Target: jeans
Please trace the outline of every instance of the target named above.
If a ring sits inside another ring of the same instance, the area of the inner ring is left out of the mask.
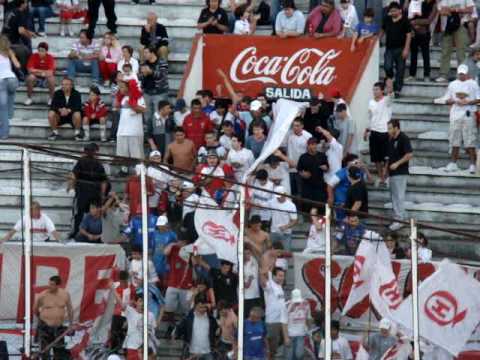
[[[18,82],[17,78],[8,78],[0,80],[0,139],[4,139],[8,138],[9,134],[9,121],[13,118],[14,110],[15,93],[18,86]]]
[[[286,251],[291,251],[292,235],[291,233],[280,233],[272,232],[270,235],[270,236],[272,243],[276,241],[281,241]]]
[[[168,100],[168,94],[157,94],[153,95],[147,94],[145,92],[144,97],[146,104],[146,108],[145,119],[147,124],[149,124],[153,121],[153,117],[155,112],[157,109],[159,101]]]
[[[33,23],[33,28],[34,32],[35,30],[34,18],[38,17],[38,21],[39,25],[38,32],[45,32],[45,22],[46,20],[52,12],[49,6],[35,6],[35,7],[31,7],[31,12]]]
[[[389,181],[390,187],[390,192],[393,210],[394,215],[395,219],[405,220],[407,216],[404,203],[405,203],[406,192],[408,175],[396,175],[390,177]]]
[[[405,68],[405,61],[402,56],[403,48],[396,48],[394,49],[385,49],[384,60],[384,67],[385,73],[387,78],[393,78],[395,74],[394,87],[394,92],[401,92],[403,85],[404,76]]]
[[[411,42],[411,54],[410,67],[409,72],[410,76],[415,77],[417,71],[418,49],[420,48],[424,64],[424,77],[430,77],[430,36],[430,31],[425,34],[420,34],[416,33]]]
[[[452,34],[442,34],[442,41],[441,46],[442,50],[441,57],[440,76],[447,77],[450,69],[450,61],[452,52],[454,46],[456,49],[456,53],[458,64],[463,63],[466,57],[466,50],[467,44],[469,40],[468,36],[467,31],[464,26],[460,26],[458,30]]]
[[[85,73],[91,73],[93,81],[100,82],[99,64],[97,60],[84,61],[76,59],[70,59],[68,62],[67,73],[69,78],[74,79],[76,75],[77,71]]]
[[[271,0],[271,6],[270,11],[272,26],[274,32],[275,32],[275,28],[276,18],[278,14],[281,10],[281,3],[284,1],[280,0]]]
[[[303,336],[297,336],[293,337],[290,337],[291,342],[290,346],[286,348],[286,355],[287,353],[286,359],[289,360],[303,360],[304,358],[304,341],[305,337]]]

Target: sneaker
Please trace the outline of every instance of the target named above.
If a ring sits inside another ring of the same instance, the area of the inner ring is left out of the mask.
[[[111,86],[111,82],[109,80],[105,80],[103,85],[105,88],[109,88]]]
[[[476,172],[476,168],[475,164],[471,164],[469,167],[469,170],[468,170],[470,174],[475,174]]]
[[[84,135],[86,136],[81,137],[81,141],[89,142],[90,140],[90,136],[88,136]]]
[[[63,37],[65,37],[65,31],[63,28],[60,32],[60,36]]]
[[[24,105],[28,106],[32,105],[33,101],[32,99],[28,97],[24,102]]]
[[[75,141],[80,141],[84,140],[83,136],[79,133],[77,135],[76,133],[74,137]]]
[[[389,230],[393,231],[397,231],[405,226],[404,224],[398,222],[394,222],[389,226]]]
[[[47,100],[47,105],[50,106],[51,106],[52,102],[52,98],[49,97],[48,102]]]
[[[444,77],[441,76],[437,78],[436,77],[435,82],[439,83],[448,82],[448,81],[449,80]]]
[[[101,142],[108,142],[108,139],[105,137],[101,137]]]
[[[415,81],[416,80],[415,77],[411,76],[407,76],[409,77],[405,78],[405,81]]]
[[[41,37],[46,37],[46,32],[38,32],[38,36]]]
[[[395,91],[397,92],[394,92],[394,98],[398,99],[399,98],[401,97],[401,93],[399,91]]]
[[[53,141],[57,140],[59,136],[58,133],[52,132],[50,136],[49,135],[48,140]]]
[[[73,29],[69,29],[68,33],[70,37],[75,37],[75,33],[74,33]]]
[[[448,164],[445,169],[446,172],[454,172],[459,170],[459,169],[456,163],[452,162]]]

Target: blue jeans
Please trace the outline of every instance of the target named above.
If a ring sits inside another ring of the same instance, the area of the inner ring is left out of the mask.
[[[37,16],[39,25],[38,32],[45,32],[45,23],[46,19],[52,15],[52,11],[50,7],[46,6],[34,6],[36,7],[31,7],[31,13],[33,25],[33,31],[35,31],[35,24],[34,20]]]
[[[69,78],[74,79],[76,75],[77,71],[84,73],[91,73],[93,81],[99,82],[100,78],[99,67],[98,61],[94,60],[84,61],[76,59],[70,59],[68,62],[67,73]]]
[[[399,92],[402,90],[404,78],[405,66],[405,61],[402,56],[403,48],[386,49],[386,47],[384,55],[384,67],[385,73],[387,78],[394,79],[394,91]]]
[[[304,341],[305,337],[303,336],[299,336],[295,337],[290,337],[291,342],[290,346],[286,348],[287,357],[285,358],[288,360],[302,360],[304,357]]]
[[[9,134],[9,120],[13,118],[14,110],[15,93],[18,86],[18,82],[17,78],[8,78],[0,80],[0,138],[4,139],[8,138]]]

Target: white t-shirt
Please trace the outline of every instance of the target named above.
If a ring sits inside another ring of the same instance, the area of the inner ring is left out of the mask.
[[[130,306],[127,306],[125,310],[125,316],[127,320],[128,328],[123,347],[127,349],[138,349],[142,346],[143,342],[143,313],[139,313],[137,310]],[[155,328],[155,317],[150,311],[148,314],[148,321],[149,327]]]
[[[454,8],[458,8],[475,7],[475,3],[471,0],[440,0],[438,3],[438,9],[440,10],[444,7]],[[447,20],[447,16],[441,16],[441,30],[444,31],[446,27]],[[461,21],[462,25],[468,19],[469,15],[467,14],[460,14]]]
[[[268,280],[266,286],[264,290],[264,295],[266,307],[265,318],[266,323],[282,323],[282,315],[285,310],[285,296],[283,288],[273,280],[271,272],[269,272],[268,276]]]
[[[343,360],[353,360],[353,356],[351,350],[348,340],[341,336],[340,336],[335,340],[332,339],[332,353],[336,352],[337,353],[341,355],[340,359]],[[322,341],[319,350],[319,358],[322,359],[324,358],[324,352],[325,344],[323,339]]]
[[[313,136],[308,132],[303,129],[301,135],[296,135],[292,130],[289,134],[287,138],[287,156],[290,160],[294,161],[296,166],[299,159],[302,154],[306,153],[307,149],[307,141]],[[290,168],[289,172],[297,172],[296,167]]]
[[[190,354],[209,354],[211,350],[210,346],[209,331],[209,325],[210,327],[209,319],[207,313],[200,317],[198,314],[194,314],[193,326],[190,347]]]
[[[55,226],[51,219],[47,215],[42,212],[39,219],[32,218],[32,242],[43,242],[47,240],[52,234],[55,230]],[[22,221],[18,220],[13,229],[17,232],[22,232]],[[26,224],[26,217],[24,217],[24,228]]]
[[[432,251],[429,249],[422,246],[418,248],[418,257],[419,261],[423,262],[427,262],[431,261],[432,255]]]
[[[16,78],[15,74],[13,73],[12,68],[11,62],[9,58],[3,55],[0,55],[0,79],[15,78]]]
[[[234,30],[234,34],[242,35],[246,35],[250,34],[251,28],[249,21],[245,19],[244,20],[240,19],[235,21]]]
[[[196,210],[196,205],[200,202],[200,198],[196,193],[192,193],[191,195],[187,197],[184,201],[182,212],[182,219],[184,219],[187,214]]]
[[[289,222],[297,219],[297,211],[296,206],[290,199],[286,199],[284,202],[280,202],[276,196],[270,201],[268,208],[269,207],[273,209],[278,209],[278,211],[272,210],[271,233],[280,233],[291,234],[293,230],[290,228],[286,230],[281,230],[280,227],[288,224]]]
[[[285,310],[282,315],[282,323],[288,323],[288,333],[289,337],[306,336],[308,331],[307,320],[312,318],[308,301],[304,300],[303,302],[299,303],[294,303],[291,301],[286,302]]]
[[[325,250],[325,233],[322,229],[318,230],[316,226],[312,224],[310,227],[309,234],[308,233],[307,243],[306,247],[304,251],[305,253],[316,252],[324,252]]]
[[[369,102],[368,109],[370,121],[369,126],[370,130],[378,132],[385,133],[389,130],[387,124],[391,119],[392,115],[392,101],[390,96],[385,96],[378,101],[372,98]]]
[[[139,70],[139,63],[137,59],[132,57],[131,57],[128,63],[132,66],[132,73],[137,74],[138,74]],[[124,58],[121,58],[119,62],[117,64],[117,71],[119,71],[123,74],[124,73],[123,68],[123,66],[126,62]]]
[[[142,260],[138,260],[132,259],[129,265],[129,273],[131,274],[132,282],[135,287],[143,286],[143,271]],[[149,283],[156,283],[158,280],[158,276],[155,269],[153,262],[149,259],[148,268],[148,279]]]
[[[291,194],[291,188],[289,172],[289,166],[287,162],[281,161],[276,168],[272,168],[270,164],[265,165],[264,168],[267,172],[269,176],[269,179],[276,180],[281,180],[278,186],[282,186],[287,194]]]
[[[219,141],[220,145],[228,151],[231,150],[231,137],[228,136],[224,134],[219,138]]]
[[[215,110],[211,112],[209,116],[211,121],[217,126],[221,126],[220,125],[222,122],[222,120],[229,121],[233,123],[234,121],[234,115],[229,112],[228,111],[225,115],[225,119],[224,118],[224,116],[222,116]]]
[[[474,79],[469,79],[465,81],[456,80],[452,81],[448,86],[447,91],[444,97],[446,101],[447,100],[458,100],[457,93],[467,93],[467,100],[473,100],[480,99],[480,89],[478,84]],[[454,122],[458,120],[462,119],[466,116],[466,112],[470,111],[472,118],[476,110],[476,105],[470,105],[462,106],[455,104],[453,104],[450,109],[450,122]]]
[[[189,115],[190,113],[190,111],[185,111],[187,112],[183,113],[179,111],[175,111],[174,114],[174,121],[176,126],[178,127],[182,127],[185,117]]]
[[[327,158],[329,166],[329,170],[324,175],[324,180],[328,183],[329,179],[336,174],[336,172],[342,168],[343,150],[343,146],[335,139],[331,139],[333,140],[329,143],[329,147],[326,153]]]
[[[143,136],[144,133],[143,128],[143,117],[142,113],[137,113],[129,107],[128,102],[129,97],[125,96],[121,101],[121,105],[120,118],[118,128],[117,136]],[[142,96],[138,101],[138,105],[144,107],[146,106],[145,101]]]
[[[201,146],[198,151],[197,153],[197,157],[198,163],[202,163],[206,160],[208,152],[208,150],[205,146]],[[220,159],[225,159],[227,154],[226,150],[223,146],[219,146],[215,148],[215,150],[217,154]]]
[[[255,159],[252,151],[243,147],[240,151],[232,149],[228,152],[227,161],[228,164],[232,165],[232,163],[237,163],[243,165],[237,168],[232,166],[235,176],[236,181],[242,181],[243,176],[250,166],[254,163]]]
[[[357,12],[354,5],[353,4],[349,4],[347,8],[348,9],[343,9],[343,7],[342,6],[338,7],[341,17],[342,18],[344,27],[347,28],[354,30],[359,22]]]
[[[252,256],[250,260],[244,264],[244,276],[246,284],[250,276],[254,279],[250,282],[250,286],[248,288],[245,284],[244,292],[246,300],[252,299],[256,299],[260,297],[259,284],[259,277],[258,272],[259,272],[257,260]]]
[[[172,177],[171,175],[154,167],[147,167],[147,176],[153,179],[155,189],[155,193],[148,198],[149,207],[157,207],[160,196],[160,193],[168,187],[168,183],[171,181]],[[165,169],[166,170],[170,170],[166,167],[160,164],[159,168]]]

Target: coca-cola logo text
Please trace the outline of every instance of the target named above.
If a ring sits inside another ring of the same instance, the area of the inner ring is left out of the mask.
[[[336,67],[331,65],[331,61],[339,56],[341,52],[334,49],[325,51],[313,48],[307,48],[301,49],[290,56],[261,56],[257,55],[257,48],[253,46],[245,49],[238,54],[233,61],[230,70],[230,79],[236,83],[247,83],[257,81],[267,84],[302,86],[327,86],[335,80]]]

